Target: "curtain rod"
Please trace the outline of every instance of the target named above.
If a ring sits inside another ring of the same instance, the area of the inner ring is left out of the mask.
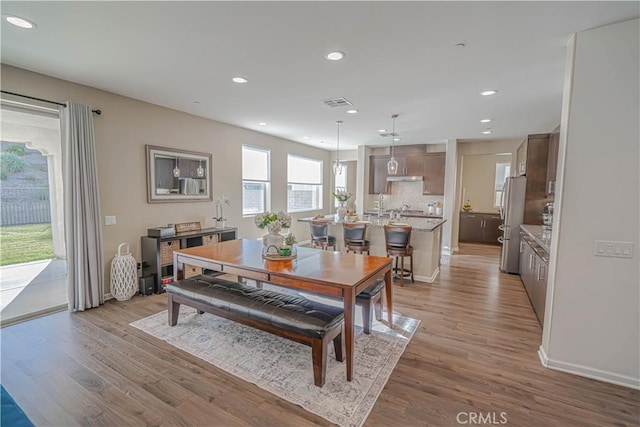
[[[3,90],[0,90],[1,93],[5,93],[6,94],[25,98],[39,101],[43,102],[57,105],[62,106],[66,108],[66,104],[58,102],[40,98],[24,95],[16,93]],[[102,113],[100,109],[96,109],[91,111],[97,115],[101,115],[101,113]]]

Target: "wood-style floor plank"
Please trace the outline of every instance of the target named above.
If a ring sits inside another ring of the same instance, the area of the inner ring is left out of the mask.
[[[401,314],[420,319],[422,323],[400,360],[365,424],[369,426],[457,426],[456,416],[461,412],[495,413],[498,420],[503,411],[510,426],[567,426],[640,425],[640,392],[622,387],[546,369],[541,366],[537,353],[541,340],[541,330],[518,276],[500,273],[498,269],[499,248],[481,245],[461,245],[461,251],[442,264],[440,277],[432,284],[416,282],[394,287],[395,310]],[[2,343],[2,383],[36,425],[259,426],[279,426],[330,425],[327,421],[141,331],[129,326],[131,322],[166,309],[166,295],[155,295],[122,302],[110,301],[100,308],[76,314],[60,313],[4,328],[0,332]]]

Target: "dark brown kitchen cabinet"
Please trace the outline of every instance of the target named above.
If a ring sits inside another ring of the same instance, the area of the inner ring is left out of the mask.
[[[541,215],[547,201],[547,166],[549,151],[549,134],[537,134],[535,135],[529,135],[527,143],[526,170],[526,176],[525,209],[523,223],[534,225],[542,225],[542,219]]]
[[[369,194],[388,194],[387,169],[387,164],[390,159],[390,156],[384,155],[378,155],[374,156],[370,156],[369,175]]]
[[[520,251],[520,261],[519,270],[522,281],[536,315],[541,326],[543,325],[544,321],[546,302],[548,267],[548,256],[542,248],[525,233],[521,232]]]
[[[502,223],[500,216],[496,214],[476,213],[471,212],[467,213],[460,213],[459,242],[487,243],[494,244],[499,244],[497,239],[501,236],[502,232],[499,227]]]
[[[421,155],[416,155],[404,157],[400,157],[396,156],[396,160],[398,161],[398,171],[397,175],[412,176],[424,176],[424,154],[419,154]]]
[[[552,131],[549,138],[548,157],[547,161],[546,182],[547,187],[546,191],[548,197],[553,197],[555,193],[555,185],[557,173],[557,167],[559,147],[560,127],[558,127]]]
[[[422,162],[423,164],[423,174],[424,178],[423,189],[423,194],[434,195],[444,195],[445,166],[446,160],[446,153],[442,152],[437,153],[430,153],[425,155]]]

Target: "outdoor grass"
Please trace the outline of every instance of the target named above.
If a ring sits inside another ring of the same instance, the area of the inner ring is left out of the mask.
[[[7,226],[0,227],[0,266],[16,264],[34,261],[54,258],[51,224],[28,224],[30,225]]]

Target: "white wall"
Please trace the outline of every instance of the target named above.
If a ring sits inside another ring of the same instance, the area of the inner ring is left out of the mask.
[[[291,215],[295,218],[323,213],[333,206],[330,183],[330,152],[249,130],[199,117],[92,88],[2,64],[2,89],[23,94],[59,101],[70,100],[102,109],[103,115],[94,117],[101,215],[116,215],[117,226],[103,226],[103,244],[107,293],[109,288],[108,267],[121,241],[129,243],[133,256],[140,261],[140,236],[146,235],[148,228],[174,223],[197,221],[207,224],[215,213],[215,202],[192,202],[147,204],[145,144],[203,152],[213,154],[213,200],[222,195],[230,196],[231,206],[225,206],[224,211],[228,226],[237,226],[241,237],[256,238],[266,233],[254,225],[253,218],[243,218],[241,202],[241,146],[244,144],[271,149],[271,165],[272,210],[286,210],[287,154],[324,160],[324,209]],[[308,224],[294,222],[292,229],[299,241],[308,239]]]
[[[638,388],[640,384],[640,226],[639,92],[640,34],[638,19],[577,33],[570,44],[562,116],[557,192],[551,250],[550,274],[541,358],[550,367]],[[594,240],[633,241],[634,251],[632,259],[594,257]]]

